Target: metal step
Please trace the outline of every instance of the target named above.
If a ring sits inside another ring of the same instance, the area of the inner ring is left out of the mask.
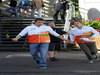
[[[23,50],[27,51],[25,50],[29,51],[29,50],[28,46],[27,48],[17,47],[0,47],[0,51],[25,51]]]
[[[0,47],[28,47],[28,43],[24,43],[26,44],[3,44],[5,45],[1,44]]]

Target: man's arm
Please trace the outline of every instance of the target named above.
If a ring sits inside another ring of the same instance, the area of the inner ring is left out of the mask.
[[[74,43],[75,39],[75,37],[72,30],[70,32],[70,43]]]
[[[94,40],[96,36],[97,37],[99,35],[100,35],[98,31],[97,31],[93,28],[91,26],[91,32],[94,34],[90,37],[89,38],[90,40]]]
[[[11,39],[14,41],[18,41],[19,38],[20,40],[20,37],[16,37]]]
[[[27,26],[26,28],[25,28],[14,38],[11,39],[14,41],[18,41],[18,39],[19,39],[25,35],[27,34],[28,30]]]
[[[53,30],[50,26],[49,29],[50,34],[56,36],[56,37],[65,41],[68,40],[64,38],[54,31]]]
[[[63,30],[59,29],[57,29],[56,32],[61,35],[67,34],[67,32]]]

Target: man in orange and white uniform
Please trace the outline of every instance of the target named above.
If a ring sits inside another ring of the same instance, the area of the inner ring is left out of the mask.
[[[47,64],[47,57],[48,51],[48,47],[50,40],[49,33],[63,40],[67,40],[63,38],[59,35],[59,34],[54,31],[53,30],[52,28],[43,24],[44,22],[45,21],[41,18],[37,18],[35,21],[35,24],[33,24],[30,26],[28,26],[21,31],[16,37],[11,40],[15,41],[19,41],[17,40],[19,39],[26,34],[28,34],[28,41],[30,49],[30,52],[33,57],[39,65],[41,69],[42,68],[46,68]],[[38,55],[38,51],[40,54],[41,55]]]
[[[99,32],[98,32],[94,29],[92,27],[84,26],[82,22],[79,18],[75,18],[74,21],[74,23],[75,27],[71,29],[70,35],[70,39],[72,43],[75,41],[79,44],[80,48],[83,50],[87,57],[89,61],[89,63],[93,63],[93,60],[97,58],[96,54],[97,52],[97,50],[94,39],[95,39],[95,36],[96,38],[99,34]]]

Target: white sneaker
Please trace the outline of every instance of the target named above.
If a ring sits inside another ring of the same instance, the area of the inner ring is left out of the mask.
[[[90,59],[89,64],[93,64],[94,62],[95,61],[91,60]]]
[[[92,58],[97,59],[97,56],[95,55],[92,56],[94,57]]]

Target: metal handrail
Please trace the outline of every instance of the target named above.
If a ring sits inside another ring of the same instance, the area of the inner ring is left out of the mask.
[[[71,2],[69,5],[69,10],[67,10],[67,14],[65,20],[65,22],[64,31],[68,32],[70,28],[70,21],[72,17],[76,17],[75,16],[74,12],[75,14],[75,8],[73,4]],[[66,35],[65,38],[68,38],[68,35]]]
[[[64,31],[69,32],[70,28],[70,21],[72,17],[76,17],[75,16],[74,12],[75,14],[75,8],[73,4],[71,3],[69,3],[69,10],[66,11],[67,15],[66,14],[65,22]],[[67,34],[63,36],[65,37],[64,38],[68,39],[68,34]],[[64,47],[65,49],[67,45],[65,41],[64,43]]]

